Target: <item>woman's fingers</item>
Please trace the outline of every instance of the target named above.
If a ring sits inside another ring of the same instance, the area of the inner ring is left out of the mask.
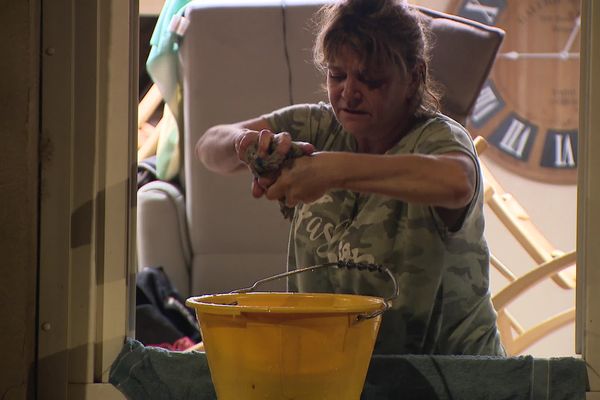
[[[315,148],[313,144],[305,142],[295,142],[302,150],[305,155],[309,155],[315,152]]]
[[[239,159],[245,162],[249,162],[245,154],[249,151],[250,146],[256,146],[256,151],[255,156],[261,158],[267,158],[271,150],[282,156],[283,161],[292,149],[292,144],[299,147],[304,155],[310,155],[316,150],[312,144],[304,142],[292,142],[291,135],[287,132],[283,132],[276,134],[266,128],[259,132],[257,131],[248,130],[241,134],[239,139],[234,143]],[[258,198],[264,196],[271,200],[285,200],[286,205],[292,207],[296,205],[298,201],[303,201],[303,194],[304,190],[290,187],[291,181],[297,180],[288,177],[282,181],[280,171],[287,170],[286,175],[290,173],[289,169],[293,161],[291,159],[281,164],[279,171],[274,171],[267,176],[253,177],[251,187],[251,193],[253,197]],[[298,157],[298,153],[296,148],[292,157]]]
[[[245,161],[246,152],[251,145],[256,144],[256,156],[260,158],[265,158],[269,155],[272,148],[272,141],[274,144],[274,151],[282,156],[286,156],[292,148],[292,144],[299,147],[304,155],[310,155],[316,150],[312,144],[304,142],[293,142],[291,136],[288,132],[283,132],[276,134],[266,128],[259,132],[250,130],[243,133],[235,143],[235,147],[239,159]]]
[[[277,177],[269,177],[265,176],[263,177],[259,177],[257,181],[257,184],[264,189],[268,189],[275,181]]]
[[[276,177],[253,177],[252,186],[252,195],[257,198],[263,196],[271,185],[276,181]]]
[[[235,143],[235,147],[237,154],[238,158],[242,161],[247,162],[245,157],[248,147],[257,141],[259,136],[259,132],[250,130],[248,130],[241,134],[239,138]]]
[[[274,138],[276,145],[275,151],[284,157],[290,151],[292,144],[291,135],[287,132],[282,132],[274,136]]]
[[[258,180],[255,176],[252,181],[252,186],[251,193],[252,191],[252,196],[256,198],[259,198],[265,194],[265,190],[258,182]]]
[[[268,186],[263,186],[264,190],[265,190],[264,194],[267,199],[271,200],[275,200],[286,199],[286,204],[292,197],[290,192],[292,189],[292,181],[289,176],[289,169],[283,169],[276,179],[271,182]]]
[[[257,156],[262,158],[266,157],[269,153],[269,148],[274,135],[269,129],[264,129],[260,131],[258,138],[257,152]]]
[[[268,186],[263,186],[264,194],[267,199],[274,200],[285,199],[286,205],[292,207],[300,202],[309,203],[316,201],[325,194],[327,190],[331,189],[331,182],[323,169],[323,155],[318,152],[310,156],[301,157],[286,161],[277,179]]]

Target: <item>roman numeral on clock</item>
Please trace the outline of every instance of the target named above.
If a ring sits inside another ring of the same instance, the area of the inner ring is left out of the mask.
[[[491,81],[487,81],[484,85],[476,101],[470,116],[470,120],[473,126],[478,129],[487,123],[488,120],[504,107],[504,103],[500,96],[498,95],[496,90]]]
[[[466,0],[463,4],[458,15],[470,19],[489,25],[495,25],[497,19],[499,14],[504,8],[506,4],[506,0]]]
[[[513,113],[503,120],[490,137],[490,142],[505,153],[510,155],[515,158],[522,161],[527,161],[538,130],[537,126],[533,125],[522,119]]]
[[[551,168],[569,169],[576,168],[577,164],[577,131],[555,131],[549,130],[546,135],[540,166]]]

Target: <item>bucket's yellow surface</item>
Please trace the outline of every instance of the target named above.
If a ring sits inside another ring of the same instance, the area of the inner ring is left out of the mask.
[[[219,400],[285,399],[304,400],[354,400],[360,397],[374,344],[380,324],[381,315],[363,320],[356,317],[385,308],[382,298],[353,295],[293,293],[258,293],[210,295],[190,298],[185,303],[195,309],[200,327],[213,382]]]

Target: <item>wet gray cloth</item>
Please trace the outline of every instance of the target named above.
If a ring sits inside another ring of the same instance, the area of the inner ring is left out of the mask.
[[[587,387],[587,370],[583,360],[569,357],[540,359],[529,356],[505,358],[498,357],[405,355],[373,356],[369,369],[361,400],[532,400],[584,400]],[[133,339],[128,339],[111,368],[109,381],[130,400],[212,400],[216,398],[205,354],[196,352],[184,353],[167,351],[160,348],[146,347]]]

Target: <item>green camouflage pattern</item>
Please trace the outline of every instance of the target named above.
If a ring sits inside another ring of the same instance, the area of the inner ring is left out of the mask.
[[[445,226],[433,207],[408,203],[384,196],[340,190],[330,191],[314,203],[298,205],[295,210],[290,233],[288,264],[289,270],[339,260],[382,264],[392,271],[400,287],[400,295],[384,315],[374,352],[385,354],[445,354],[504,355],[496,325],[496,314],[491,303],[489,289],[489,252],[484,238],[483,187],[479,165],[473,143],[467,131],[458,123],[443,115],[438,115],[420,123],[385,154],[440,154],[450,152],[463,152],[472,158],[478,170],[476,194],[470,205],[460,229],[452,232]],[[288,131],[295,141],[306,141],[314,144],[319,151],[356,151],[355,139],[343,130],[335,118],[330,105],[320,103],[290,106],[264,116],[275,132]],[[394,286],[384,275],[371,272],[331,268],[298,275],[288,283],[291,291],[349,293],[389,297]]]

